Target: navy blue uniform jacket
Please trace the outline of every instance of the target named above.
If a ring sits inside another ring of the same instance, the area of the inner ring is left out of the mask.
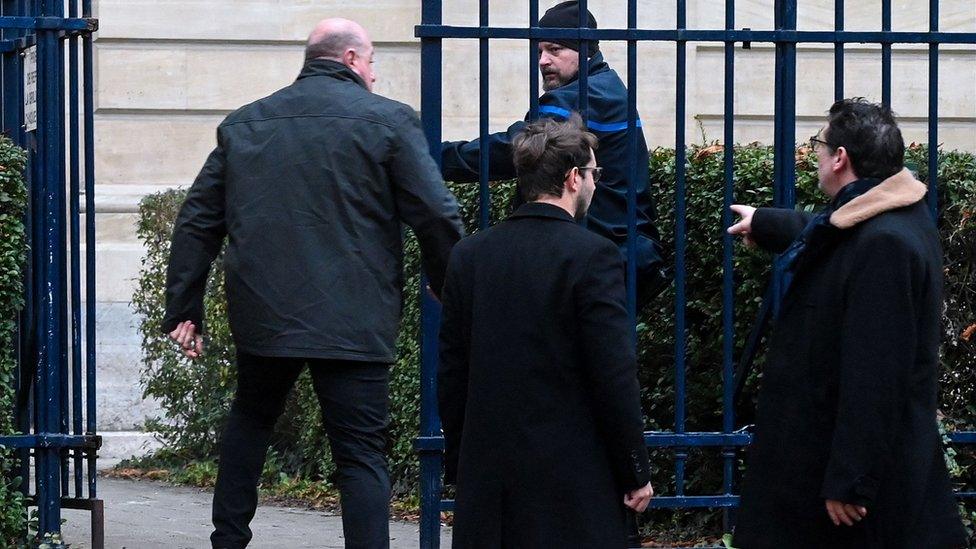
[[[608,238],[618,245],[626,261],[627,255],[627,197],[629,162],[627,146],[627,90],[616,72],[607,65],[601,53],[597,53],[589,60],[587,126],[599,139],[599,147],[596,151],[596,162],[605,169],[598,184],[585,220],[586,226],[594,232]],[[659,288],[664,279],[660,271],[664,265],[658,232],[653,223],[654,207],[648,188],[648,151],[642,132],[638,131],[635,150],[636,174],[634,181],[637,196],[636,213],[638,286],[652,292]],[[442,146],[442,172],[445,180],[457,182],[477,182],[479,178],[480,156],[480,139],[469,141],[445,142]],[[523,129],[531,116],[527,114],[525,120],[513,123],[507,131],[488,135],[489,181],[511,179],[516,176],[511,153],[512,139]],[[565,119],[578,110],[579,84],[575,79],[565,85],[547,92],[539,98],[539,115]],[[642,127],[639,117],[637,127]]]

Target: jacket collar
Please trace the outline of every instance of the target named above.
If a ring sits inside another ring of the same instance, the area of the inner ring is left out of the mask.
[[[565,221],[574,222],[574,218],[570,214],[560,207],[552,204],[541,202],[528,202],[519,207],[510,217],[510,219],[529,217],[557,219]]]
[[[848,229],[882,213],[917,203],[925,197],[927,190],[926,185],[915,179],[907,168],[899,172],[839,206],[835,210],[830,216],[830,224],[840,229]]]
[[[351,81],[366,89],[366,85],[362,78],[351,69],[342,63],[330,59],[318,58],[307,61],[303,67],[298,77],[299,80],[307,77],[320,76],[326,76],[341,80]]]
[[[609,69],[608,65],[605,61],[601,52],[596,52],[588,61],[587,69],[589,77],[590,76]],[[561,87],[575,86],[579,78],[578,72],[577,75]]]

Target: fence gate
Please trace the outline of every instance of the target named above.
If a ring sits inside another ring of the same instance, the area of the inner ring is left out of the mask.
[[[103,547],[103,506],[96,494],[96,452],[101,442],[96,433],[95,398],[95,263],[92,35],[98,24],[92,17],[91,0],[0,0],[0,53],[2,57],[2,131],[29,154],[27,231],[30,248],[25,273],[25,306],[20,318],[15,380],[17,435],[0,435],[0,445],[17,449],[22,491],[38,509],[38,533],[60,533],[61,508],[91,510],[93,547]],[[81,224],[82,198],[84,202],[84,238]],[[86,293],[82,294],[82,260]]]
[[[685,427],[686,294],[685,290],[686,178],[686,53],[688,42],[724,42],[724,144],[734,144],[735,48],[764,42],[775,45],[774,204],[781,207],[795,206],[795,182],[797,43],[834,45],[834,99],[844,98],[844,46],[851,43],[880,45],[882,102],[891,103],[892,44],[928,44],[928,160],[929,201],[935,213],[937,181],[939,44],[976,44],[976,32],[939,32],[939,0],[929,0],[930,26],[928,32],[896,32],[891,30],[891,0],[881,0],[880,31],[846,31],[844,24],[844,0],[834,0],[834,31],[797,31],[797,0],[769,0],[775,15],[773,30],[736,29],[734,0],[724,0],[725,22],[723,29],[704,30],[686,29],[687,0],[676,0],[676,29],[638,29],[637,0],[627,0],[627,28],[586,29],[587,0],[580,0],[580,20],[577,28],[539,28],[539,0],[528,0],[529,28],[491,27],[487,0],[480,0],[479,26],[447,26],[442,24],[442,0],[423,0],[421,24],[415,28],[422,45],[422,119],[433,157],[439,161],[442,136],[442,40],[447,39],[478,39],[480,57],[481,227],[487,226],[490,194],[487,178],[488,154],[487,148],[489,93],[489,44],[492,39],[526,39],[530,73],[527,91],[532,118],[538,114],[539,83],[536,60],[538,40],[557,39],[620,41],[627,43],[628,132],[631,172],[635,174],[635,122],[637,118],[637,43],[642,42],[674,43],[675,51],[676,90],[675,119],[676,177],[674,274],[675,294],[675,414],[673,431],[644,433],[647,447],[673,450],[676,494],[652,498],[653,508],[734,508],[739,501],[734,489],[737,451],[751,442],[748,430],[737,430],[733,409],[735,357],[733,326],[733,241],[724,231],[721,250],[723,261],[723,361],[720,373],[723,380],[723,427],[721,432],[688,432]],[[437,343],[439,315],[438,305],[422,291],[421,433],[415,444],[421,458],[421,548],[428,549],[439,547],[440,512],[453,509],[453,501],[442,500],[441,467],[443,446],[436,397]],[[723,493],[710,495],[686,495],[684,474],[689,448],[720,448],[724,467]],[[724,197],[723,228],[733,223],[728,206],[734,202],[733,148],[727,146],[724,161]],[[634,262],[631,256],[627,270],[630,319],[636,320]],[[781,268],[776,266],[766,307],[778,307]],[[634,238],[636,199],[633,187],[628,192],[629,238]],[[587,100],[586,74],[580,71],[579,111],[585,116]],[[961,432],[950,435],[954,444],[976,444],[976,432]],[[585,45],[580,53],[580,67],[587,67]],[[976,498],[976,491],[957,494],[963,498]],[[754,340],[741,353],[751,354]],[[632,256],[636,246],[627,245]]]

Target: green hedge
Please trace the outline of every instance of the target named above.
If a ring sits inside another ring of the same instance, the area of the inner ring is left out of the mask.
[[[22,280],[26,249],[24,218],[27,196],[23,175],[26,165],[26,156],[23,150],[15,146],[9,138],[0,135],[0,434],[15,434],[13,421],[14,399],[13,389],[15,362],[14,352],[17,329],[17,315],[23,303]],[[0,546],[11,547],[23,541],[27,523],[25,503],[19,490],[21,480],[16,474],[12,451],[0,447]]]
[[[185,192],[171,191],[146,197],[142,203],[139,235],[148,248],[133,306],[142,317],[144,359],[142,380],[146,395],[161,399],[165,417],[149,420],[148,427],[158,432],[166,446],[160,457],[177,462],[214,458],[220,426],[233,392],[233,351],[225,316],[221,270],[213,271],[205,304],[210,333],[204,358],[193,363],[181,358],[159,330],[163,308],[164,275],[172,224]],[[720,430],[722,417],[721,218],[723,199],[723,149],[716,146],[689,148],[687,171],[687,430]],[[976,159],[970,153],[940,152],[941,228],[946,251],[947,295],[942,409],[949,429],[976,428],[975,335],[965,330],[976,323],[976,221],[970,215],[976,208]],[[406,245],[406,299],[392,383],[391,463],[395,490],[399,497],[416,498],[419,466],[411,445],[419,426],[419,327],[417,242],[409,236]],[[671,430],[674,420],[674,294],[670,289],[642,311],[639,320],[639,355],[643,402],[648,429]],[[332,467],[316,403],[307,379],[302,379],[278,428],[268,473],[325,480]],[[769,257],[736,244],[735,347],[738,353],[751,326],[769,271]],[[773,148],[753,144],[735,148],[736,201],[760,205],[772,201]],[[675,186],[675,151],[661,148],[651,152],[651,187],[657,201],[658,223],[667,247],[673,249]],[[694,494],[720,493],[722,485],[722,463],[718,449],[691,452],[686,472],[686,492]],[[715,512],[680,513],[658,511],[648,514],[649,520],[681,536],[718,532]],[[798,205],[810,210],[824,201],[816,187],[816,160],[802,147],[796,155]],[[476,230],[479,206],[477,185],[452,185],[470,233]],[[669,450],[654,453],[655,488],[658,494],[673,494],[673,456]],[[505,213],[515,187],[509,183],[493,186],[493,217]],[[969,477],[976,464],[967,453],[959,452],[955,472],[960,479]],[[926,177],[926,149],[913,146],[908,152],[909,161]],[[744,406],[737,425],[750,422],[752,407]],[[754,396],[755,378],[747,390]]]

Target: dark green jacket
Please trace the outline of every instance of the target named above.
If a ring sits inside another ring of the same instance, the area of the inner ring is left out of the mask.
[[[401,310],[402,222],[416,232],[432,287],[440,290],[449,252],[463,232],[455,199],[444,185],[414,111],[407,105],[368,92],[359,76],[340,63],[321,59],[308,62],[294,84],[231,113],[217,129],[217,144],[190,190],[175,225],[167,281],[167,307],[163,330],[170,331],[183,319],[202,324],[204,287],[210,266],[227,236],[225,263],[229,321],[237,348],[251,354],[387,362],[394,361],[394,344]]]

